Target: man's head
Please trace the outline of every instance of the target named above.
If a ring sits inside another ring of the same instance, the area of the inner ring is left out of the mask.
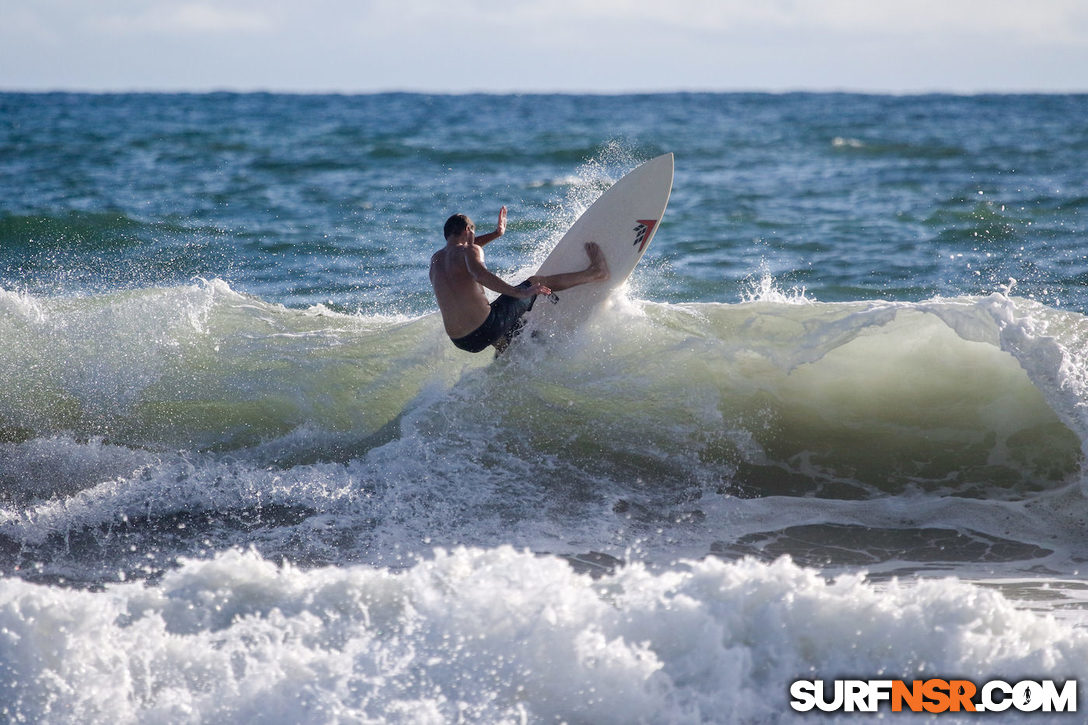
[[[444,228],[444,236],[447,240],[458,236],[467,230],[475,231],[475,226],[471,219],[466,215],[462,214],[453,214],[446,222]]]

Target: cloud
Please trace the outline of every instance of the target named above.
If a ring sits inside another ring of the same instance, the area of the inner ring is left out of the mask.
[[[905,36],[921,34],[967,36],[985,36],[1031,44],[1041,44],[1083,42],[1088,36],[1088,7],[1080,0],[1037,0],[1031,3],[1020,0],[914,0],[898,3],[875,3],[862,0],[828,0],[820,3],[797,5],[796,20],[813,27],[856,32],[878,32],[886,35]]]
[[[270,15],[261,10],[228,7],[197,2],[158,4],[138,12],[115,12],[97,20],[97,25],[103,30],[123,34],[139,34],[148,33],[182,35],[223,34],[228,33],[261,34],[271,31],[278,25]]]
[[[0,0],[14,6],[0,25],[0,88],[268,88],[284,90],[599,90],[848,88],[858,90],[1083,90],[1083,69],[1088,61],[1088,3],[1083,0],[765,0],[312,0],[35,0]]]
[[[1085,42],[1088,38],[1088,4],[1081,0],[905,0],[877,3],[872,0],[760,0],[669,0],[592,0],[509,0],[499,5],[493,0],[465,0],[455,6],[466,27],[484,23],[512,25],[529,35],[548,34],[554,26],[591,25],[606,33],[608,24],[622,25],[633,23],[708,33],[795,32],[904,37],[925,34],[936,36],[997,36],[1005,40],[1036,44]],[[420,11],[430,5],[428,13],[435,17],[453,12],[448,3],[418,0],[406,3]]]

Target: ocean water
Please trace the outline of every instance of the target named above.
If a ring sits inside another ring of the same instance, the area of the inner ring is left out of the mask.
[[[1088,675],[1088,448],[1088,96],[918,96],[707,94],[585,96],[0,94],[0,719],[13,722],[405,722],[807,722],[787,704],[792,680],[844,678],[1072,679]],[[508,280],[528,275],[582,210],[628,169],[666,150],[677,156],[672,201],[652,245],[627,286],[574,338],[523,342],[499,359],[457,351],[444,336],[425,273],[447,215],[463,210],[486,232],[504,203],[511,210],[508,234],[487,248],[489,264]],[[1032,722],[1005,712],[985,722]],[[946,713],[940,722],[980,720]]]

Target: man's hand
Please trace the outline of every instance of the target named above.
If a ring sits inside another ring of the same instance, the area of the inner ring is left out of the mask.
[[[551,289],[543,284],[536,282],[538,283],[533,283],[527,288],[525,288],[525,298],[535,295],[551,295]]]
[[[482,246],[504,235],[507,223],[507,209],[504,204],[500,211],[497,225],[495,231],[485,234],[476,236],[473,243],[478,246]]]

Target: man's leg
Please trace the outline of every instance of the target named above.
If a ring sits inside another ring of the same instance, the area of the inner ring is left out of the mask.
[[[590,265],[581,271],[530,277],[530,282],[543,284],[554,292],[560,291],[583,284],[607,280],[610,274],[607,263],[599,246],[594,242],[587,242],[585,248],[590,260]]]

